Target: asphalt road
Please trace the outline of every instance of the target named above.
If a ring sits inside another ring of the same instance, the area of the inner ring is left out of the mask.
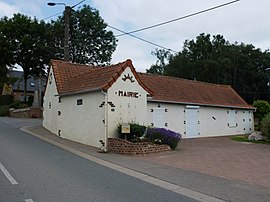
[[[195,200],[159,187],[132,177],[77,156],[60,148],[49,144],[26,133],[19,130],[17,126],[8,124],[0,120],[0,202],[16,202],[20,201],[27,202],[49,202],[90,201],[126,201],[185,201],[190,202]]]

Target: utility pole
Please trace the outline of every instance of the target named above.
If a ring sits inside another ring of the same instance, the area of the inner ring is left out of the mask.
[[[73,8],[85,1],[86,0],[83,0],[78,3],[72,6],[73,7],[68,6],[64,3],[60,2],[62,3],[48,2],[47,4],[48,6],[63,5],[65,6],[64,16],[65,18],[65,22],[64,39],[64,61],[68,61],[70,60],[70,56],[69,39],[70,38],[69,34],[69,30],[70,20],[71,12],[72,8]]]
[[[69,56],[69,27],[70,21],[71,9],[73,9],[69,6],[68,6],[64,3],[58,3],[50,2],[46,4],[50,6],[60,5],[64,5],[65,7],[64,15],[65,19],[65,23],[64,26],[65,24],[64,28],[65,26],[64,33],[64,61],[69,61],[70,57]]]
[[[70,6],[65,6],[65,28],[64,43],[64,61],[69,61],[70,57],[69,56],[69,26],[70,22],[71,8]]]

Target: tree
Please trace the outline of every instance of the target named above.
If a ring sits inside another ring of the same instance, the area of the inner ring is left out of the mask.
[[[255,116],[259,118],[259,123],[264,117],[264,116],[270,112],[270,105],[267,101],[263,100],[257,100],[253,102],[253,105],[256,109]]]
[[[6,38],[5,33],[4,33],[7,28],[6,25],[7,27],[6,22],[9,20],[5,17],[0,20],[0,56],[1,54],[0,61],[0,90],[1,90],[4,84],[5,83],[6,83],[8,79],[7,76],[7,67],[12,65],[14,63],[13,61],[12,54],[12,50],[9,42]]]
[[[98,11],[94,9],[87,5],[83,5],[82,9],[76,11],[72,10],[70,20],[70,53],[71,61],[74,62],[86,64],[107,64],[110,62],[112,54],[116,48],[116,40],[112,32],[106,30],[107,25],[104,21],[100,16]],[[63,58],[64,31],[64,16],[60,16],[56,21],[51,22],[52,26],[53,50],[56,56],[54,57]]]
[[[26,103],[27,80],[30,74],[38,74],[43,71],[48,64],[51,56],[50,51],[48,47],[48,33],[47,29],[48,25],[44,22],[38,22],[37,19],[31,19],[31,18],[21,14],[14,14],[14,16],[9,19],[5,18],[1,19],[0,45],[0,52],[4,52],[6,55],[2,60],[3,66],[12,65],[17,64],[21,66],[23,70],[24,80],[24,100]]]
[[[231,44],[221,35],[214,35],[212,38],[210,34],[202,33],[193,40],[186,40],[184,43],[183,50],[176,54],[169,57],[168,63],[162,66],[157,63],[159,66],[154,69],[163,68],[165,75],[173,76],[190,79],[194,79],[211,83],[231,85],[247,102],[251,103],[257,99],[267,99],[269,95],[269,91],[266,85],[267,83],[267,76],[265,69],[270,66],[270,55],[269,51],[264,51],[264,52],[250,44],[237,43]]]
[[[157,57],[157,59],[156,64],[151,65],[150,69],[146,71],[148,72],[146,73],[159,74],[161,75],[164,74],[164,72],[166,64],[166,60],[167,60],[171,57],[171,53],[168,51],[161,49],[156,49],[156,50],[151,52],[151,54]]]

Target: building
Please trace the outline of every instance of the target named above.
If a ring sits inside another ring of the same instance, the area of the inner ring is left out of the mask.
[[[150,126],[167,128],[178,132],[182,134],[184,138],[205,137],[244,134],[253,132],[253,114],[254,108],[248,105],[230,86],[211,84],[202,82],[164,76],[154,75],[142,73],[137,73],[130,60],[114,65],[103,67],[96,67],[65,62],[56,60],[52,60],[48,74],[48,78],[44,98],[43,126],[55,134],[67,139],[96,147],[100,147],[100,140],[106,142],[108,137],[117,137],[116,127],[120,123],[124,123],[133,122]]]
[[[7,74],[9,78],[14,78],[17,80],[12,84],[12,88],[14,99],[17,100],[24,101],[24,84],[23,71],[11,70],[9,70]],[[39,90],[40,87],[41,87],[41,92],[43,95],[45,80],[43,76],[42,79],[41,84],[39,78],[34,78],[33,76],[29,76],[29,77],[27,80],[27,93],[26,91],[27,101],[29,97],[33,97],[34,95],[35,90]],[[40,86],[38,85],[42,85]]]

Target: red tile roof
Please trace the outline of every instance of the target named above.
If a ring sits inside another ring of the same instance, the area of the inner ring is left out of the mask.
[[[142,87],[148,92],[152,94],[151,90],[142,83],[139,78],[132,64],[131,60],[127,60],[124,62],[109,66],[101,66],[99,67],[66,62],[58,60],[51,60],[51,64],[55,78],[56,82],[57,90],[60,95],[69,94],[100,89],[101,90],[107,90],[118,78],[121,74],[126,68],[126,67],[130,67],[137,80]]]
[[[232,107],[245,108],[251,108],[230,86],[213,84],[165,76],[141,73],[137,73],[134,68],[131,60],[127,60],[124,62],[109,66],[103,67],[97,67],[72,63],[56,60],[52,60],[51,63],[56,82],[57,90],[60,95],[70,94],[95,90],[107,90],[118,78],[125,69],[126,67],[130,67],[139,84],[152,96],[152,101],[179,103],[202,105],[208,105]]]
[[[226,85],[220,85],[184,79],[172,77],[141,73],[138,73],[141,81],[153,91],[153,95],[152,100],[155,101],[165,102],[182,103],[202,105],[227,106],[228,107],[253,108],[245,102],[230,86]]]

